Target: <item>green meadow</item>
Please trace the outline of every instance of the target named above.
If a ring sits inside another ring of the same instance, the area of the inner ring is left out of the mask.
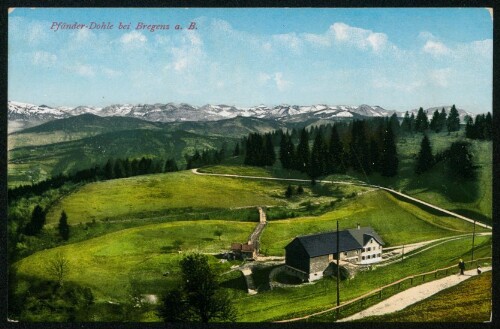
[[[59,252],[69,260],[69,274],[65,280],[77,283],[84,286],[90,287],[97,301],[125,301],[132,288],[138,289],[144,294],[160,294],[167,289],[175,287],[177,283],[179,272],[178,261],[188,252],[215,253],[228,250],[231,242],[245,242],[253,230],[255,223],[249,223],[209,220],[211,221],[182,221],[144,226],[123,230],[81,242],[41,251],[21,260],[14,265],[20,275],[35,275],[40,278],[49,280],[53,279],[47,269],[48,262],[56,257]],[[219,265],[214,257],[213,264],[225,271],[229,270],[229,263]],[[220,239],[213,232],[218,229],[223,230]],[[177,250],[174,241],[180,241],[181,254]],[[166,272],[170,273],[163,277]]]
[[[387,246],[407,244],[444,237],[468,233],[472,233],[473,225],[457,218],[429,213],[415,205],[401,201],[384,191],[377,190],[362,194],[353,199],[348,199],[338,204],[334,210],[319,216],[296,218],[269,222],[261,238],[262,246],[269,255],[283,255],[285,246],[296,236],[336,230],[337,220],[341,229],[355,228],[358,223],[362,226],[372,226],[382,237]],[[476,226],[477,232],[483,231]]]
[[[192,208],[193,213],[200,209],[210,209],[231,208],[272,205],[284,205],[283,185],[276,182],[265,182],[258,180],[253,181],[219,177],[199,176],[187,171],[181,172],[142,176],[87,184],[77,191],[64,198],[51,208],[47,216],[47,224],[57,223],[62,210],[67,211],[69,223],[77,224],[81,222],[89,222],[93,220],[120,220],[128,218],[134,219],[161,215],[173,209]]]

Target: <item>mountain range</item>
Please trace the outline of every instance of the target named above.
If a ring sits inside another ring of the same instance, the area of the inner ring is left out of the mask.
[[[9,128],[16,130],[40,124],[46,122],[84,114],[92,114],[103,117],[123,117],[136,118],[152,122],[171,122],[216,121],[239,117],[248,117],[286,122],[301,122],[314,120],[329,120],[360,119],[366,117],[383,117],[390,116],[395,113],[401,119],[405,113],[385,109],[379,106],[361,105],[357,106],[341,105],[327,105],[321,104],[305,106],[283,104],[272,107],[261,105],[253,107],[238,107],[227,105],[204,105],[200,107],[190,105],[185,103],[181,103],[122,105],[116,104],[100,108],[88,106],[68,107],[52,107],[45,105],[36,105],[12,101],[8,101],[8,112]],[[426,110],[430,120],[434,111],[443,108],[448,112],[451,106],[443,106],[428,109]],[[461,119],[468,115],[474,117],[474,114],[458,108]],[[416,113],[419,109],[411,109],[410,113]]]

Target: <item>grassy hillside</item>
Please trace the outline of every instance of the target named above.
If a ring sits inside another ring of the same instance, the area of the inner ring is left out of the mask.
[[[62,210],[67,211],[69,223],[73,224],[95,220],[119,220],[129,218],[142,218],[150,216],[160,216],[162,212],[167,213],[173,209],[190,209],[195,212],[205,209],[233,208],[264,205],[285,205],[283,194],[284,188],[281,184],[273,182],[254,181],[195,175],[189,171],[143,176],[88,184],[74,193],[63,199],[51,208],[47,216],[47,223],[56,223]]]
[[[88,168],[96,164],[103,164],[110,158],[136,158],[144,156],[167,159],[174,158],[180,166],[185,164],[184,154],[191,154],[198,150],[221,148],[223,143],[232,144],[233,140],[221,137],[203,136],[181,131],[171,132],[152,130],[136,129],[107,133],[74,141],[38,146],[21,147],[9,151],[9,186],[14,186],[23,183],[31,183],[29,176],[29,171],[36,171],[40,180],[61,173]]]
[[[109,301],[121,303],[127,302],[132,291],[142,294],[151,294],[160,295],[167,289],[171,289],[177,284],[179,277],[178,262],[183,255],[177,253],[173,245],[175,240],[181,240],[183,253],[195,251],[212,253],[227,249],[232,241],[244,241],[253,229],[255,223],[247,223],[223,221],[187,221],[143,226],[114,233],[82,242],[39,252],[20,261],[15,264],[19,276],[33,276],[47,280],[54,279],[47,270],[47,263],[60,253],[69,259],[69,273],[65,281],[91,288],[97,303],[105,304]],[[250,296],[241,288],[241,276],[223,274],[220,278],[223,284],[231,295],[239,314],[238,321],[268,321],[306,314],[333,306],[335,299],[335,280],[326,278],[312,285],[308,285],[298,288],[280,288],[260,292],[256,295]],[[470,239],[466,238],[443,244],[408,259],[404,262],[362,273],[350,280],[341,281],[341,301],[346,301],[397,279],[441,267],[455,264],[459,258],[465,258],[469,255]],[[491,237],[477,237],[475,256],[480,257],[491,255]],[[210,261],[220,273],[230,270],[231,263],[220,264],[214,256]],[[220,241],[212,234],[217,227],[224,231]]]
[[[419,176],[414,174],[415,159],[420,147],[422,133],[407,137],[401,137],[398,142],[398,151],[400,163],[398,175],[392,179],[378,175],[372,175],[368,177],[358,177],[374,184],[378,184],[400,190],[407,194],[447,209],[491,224],[492,212],[492,143],[487,141],[469,140],[474,161],[477,167],[477,179],[469,181],[458,179],[449,175],[443,163],[436,164],[430,171]],[[444,133],[428,133],[434,154],[446,150],[454,141],[463,140],[463,132],[450,134]]]
[[[125,301],[132,288],[139,289],[141,293],[158,294],[168,288],[173,288],[180,272],[178,261],[184,256],[176,251],[173,241],[178,240],[182,242],[181,246],[183,253],[194,252],[200,252],[211,253],[228,250],[232,242],[245,241],[253,230],[255,224],[224,221],[182,221],[178,222],[150,225],[124,230],[78,243],[39,252],[20,261],[15,264],[20,275],[33,275],[48,280],[53,279],[47,269],[47,265],[50,259],[54,259],[58,253],[62,253],[69,261],[69,273],[66,280],[90,287],[98,301]],[[230,264],[218,264],[214,257],[211,261],[222,270],[229,270]],[[213,232],[217,229],[222,229],[221,241]],[[170,272],[168,276],[162,276],[166,272]]]
[[[492,309],[492,273],[489,271],[436,294],[420,302],[410,306],[401,311],[381,316],[369,317],[359,321],[387,322],[489,322]]]
[[[18,148],[26,146],[36,146],[76,140],[101,134],[118,131],[140,129],[148,129],[157,130],[161,129],[161,124],[146,121],[134,118],[118,117],[102,117],[91,114],[82,114],[82,115],[51,121],[41,125],[19,131],[9,135],[9,149]]]
[[[466,233],[472,233],[473,228],[472,224],[456,218],[429,213],[414,205],[398,200],[388,193],[383,191],[372,191],[360,195],[353,199],[348,199],[336,205],[334,210],[317,217],[306,217],[275,221],[271,221],[264,231],[261,240],[266,252],[271,255],[284,255],[284,248],[295,236],[336,230],[336,222],[338,219],[340,229],[355,228],[358,222],[361,226],[371,226],[380,234],[387,246],[406,244]]]

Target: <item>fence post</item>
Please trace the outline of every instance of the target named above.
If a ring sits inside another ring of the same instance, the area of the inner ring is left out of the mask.
[[[400,290],[401,282],[399,282],[398,285],[398,290]]]
[[[425,274],[423,274],[422,277],[422,281],[425,281]]]
[[[382,297],[382,289],[380,289],[379,292],[379,299],[383,298]]]
[[[435,278],[437,278],[437,275],[438,271],[436,270],[435,274]]]
[[[445,274],[446,277],[448,274],[448,269],[447,267]]]
[[[413,285],[413,277],[411,277],[411,285]]]

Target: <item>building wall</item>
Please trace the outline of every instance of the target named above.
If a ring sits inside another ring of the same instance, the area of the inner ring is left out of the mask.
[[[368,264],[380,262],[383,259],[381,258],[382,252],[382,247],[376,240],[372,238],[363,248],[362,252],[361,253],[359,263],[362,264]]]
[[[313,281],[319,279],[323,277],[323,273],[328,266],[329,264],[329,255],[323,255],[325,256],[320,256],[312,258],[310,258],[310,266],[309,277],[309,281]]]
[[[304,272],[309,274],[309,257],[302,245],[298,240],[295,240],[285,247],[285,261],[286,265]]]

